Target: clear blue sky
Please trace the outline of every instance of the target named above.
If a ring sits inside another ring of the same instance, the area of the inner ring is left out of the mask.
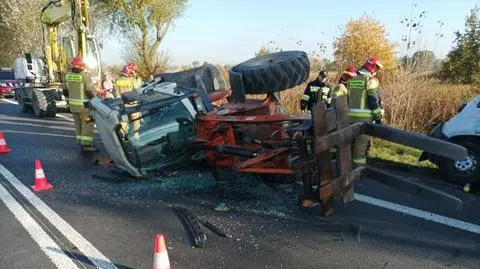
[[[223,64],[235,64],[254,56],[255,52],[270,41],[274,41],[284,49],[297,49],[309,52],[316,49],[316,43],[322,42],[328,47],[324,57],[332,59],[332,43],[335,37],[341,34],[341,28],[349,19],[358,18],[365,13],[373,17],[386,27],[390,40],[401,43],[401,37],[405,30],[404,26],[400,23],[401,17],[411,16],[413,0],[381,0],[359,1],[344,0],[340,1],[320,0],[189,0],[184,16],[175,20],[175,25],[167,35],[161,47],[171,56],[173,65],[189,64],[196,60],[201,63],[205,61]],[[471,8],[478,4],[478,0],[417,0],[416,14],[422,11],[427,12],[424,22],[424,30],[418,49],[432,49],[438,57],[444,57],[452,45],[455,30],[463,30],[465,18]],[[122,64],[121,55],[122,49],[114,37],[109,37],[102,51],[102,60],[108,64]],[[445,35],[439,39],[434,36],[439,31],[438,20],[445,22],[442,31]],[[299,40],[303,41],[300,46],[295,43]],[[400,48],[398,53],[404,54],[404,50]]]

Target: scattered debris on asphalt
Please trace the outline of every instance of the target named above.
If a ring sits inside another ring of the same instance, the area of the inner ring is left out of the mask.
[[[205,246],[206,240],[206,236],[202,229],[198,219],[191,212],[185,208],[181,207],[173,207],[174,211],[176,212],[182,223],[187,230],[190,237],[191,241],[195,247],[201,248]]]
[[[203,224],[213,232],[218,235],[224,237],[231,238],[232,236],[226,233],[218,227],[213,224],[212,223],[208,221],[204,221]]]

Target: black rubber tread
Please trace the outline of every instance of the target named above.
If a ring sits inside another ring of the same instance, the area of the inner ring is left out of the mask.
[[[212,77],[216,79],[218,83],[218,89],[213,89],[216,91],[222,91],[227,90],[227,85],[226,80],[225,78],[217,67],[212,65],[207,65],[207,67],[212,75]]]
[[[46,116],[49,117],[55,117],[57,112],[56,99],[57,101],[57,93],[55,90],[51,90],[49,91],[45,91],[43,92],[46,98],[47,103]]]
[[[43,90],[34,89],[32,95],[32,109],[35,116],[40,118],[45,117],[55,117],[57,112],[56,101],[56,92],[53,90],[47,90],[41,91]]]
[[[207,239],[205,234],[202,229],[199,221],[190,211],[185,208],[181,207],[175,207],[173,208],[177,215],[181,220],[187,230],[191,240],[194,246],[199,248],[204,247]]]
[[[24,88],[16,88],[15,91],[15,97],[21,110],[21,112],[26,113],[30,111],[31,110],[31,106],[27,104],[26,104],[22,101],[24,100],[23,95],[25,95],[24,90],[25,92]]]
[[[231,77],[240,74],[241,76],[244,89],[237,89],[234,87],[239,87],[238,83],[230,83],[233,91],[240,91],[244,90],[244,94],[270,94],[288,89],[303,83],[309,78],[310,70],[310,65],[307,54],[302,51],[284,51],[269,54],[250,59],[231,68],[229,72]]]
[[[215,91],[226,90],[226,84],[225,79],[222,75],[220,71],[213,64],[207,64],[202,66],[178,72],[172,73],[160,73],[155,76],[162,76],[164,81],[173,82],[177,83],[177,84],[190,87],[199,88],[199,86],[197,82],[196,76],[200,77],[203,87],[200,88],[206,90],[207,93]],[[216,78],[218,82],[220,87],[217,89],[215,89],[214,84],[214,78]]]
[[[452,183],[459,184],[471,183],[476,181],[480,182],[480,168],[478,163],[475,170],[471,173],[467,175],[463,175],[458,173],[454,166],[454,161],[440,156],[439,161],[439,166],[441,174],[445,180]],[[464,147],[468,150],[470,154],[476,155],[478,162],[480,159],[480,145],[475,142],[462,142],[464,141],[456,143]]]
[[[35,116],[41,118],[46,116],[48,104],[47,99],[43,91],[35,89],[34,88],[32,95],[32,109]]]

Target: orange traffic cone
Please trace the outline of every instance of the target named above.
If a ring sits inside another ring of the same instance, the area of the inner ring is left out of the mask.
[[[164,235],[160,233],[155,236],[154,254],[153,269],[171,269],[170,264],[166,246]]]
[[[35,165],[34,163],[35,169],[35,174],[34,185],[30,187],[37,192],[48,190],[52,189],[53,187],[47,180],[44,173],[41,162],[39,160],[35,160]]]
[[[10,149],[8,147],[4,138],[4,136],[3,132],[0,132],[0,154],[6,154],[10,152]]]

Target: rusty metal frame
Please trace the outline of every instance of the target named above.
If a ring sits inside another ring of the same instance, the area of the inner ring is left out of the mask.
[[[313,109],[311,117],[277,114],[274,110],[276,103],[268,98],[262,101],[249,100],[241,104],[228,104],[220,109],[208,114],[196,114],[197,137],[194,141],[201,144],[211,166],[230,167],[239,172],[246,173],[291,175],[301,179],[304,187],[301,204],[307,206],[318,200],[323,208],[323,216],[333,214],[335,201],[342,200],[344,204],[354,200],[353,184],[366,175],[380,182],[411,194],[423,196],[423,198],[439,200],[451,205],[456,209],[461,208],[461,201],[450,195],[415,182],[415,183],[370,167],[359,167],[352,170],[351,147],[353,140],[360,135],[365,134],[408,146],[416,147],[449,158],[463,159],[466,155],[466,149],[451,143],[389,127],[381,126],[364,122],[350,123],[348,113],[348,101],[346,96],[333,98],[332,107],[327,110],[322,103]],[[236,136],[235,129],[239,125],[267,125],[271,137],[259,143],[241,143]],[[308,130],[298,137],[290,139],[290,144],[285,145],[286,131],[282,125],[289,122],[302,122],[306,120],[312,120],[312,129]],[[288,160],[292,152],[297,152],[301,161],[293,167]],[[338,157],[335,167],[329,153],[332,148],[337,148]],[[228,151],[220,150],[223,146],[230,147]]]

